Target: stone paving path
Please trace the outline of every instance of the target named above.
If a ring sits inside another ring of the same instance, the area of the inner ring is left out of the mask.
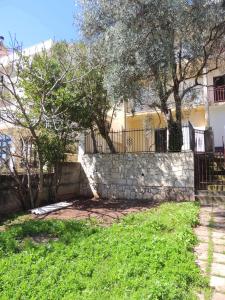
[[[213,207],[209,206],[201,207],[200,216],[200,225],[196,229],[196,233],[198,237],[199,243],[195,249],[197,256],[197,262],[200,267],[202,271],[205,275],[209,276],[210,281],[210,285],[212,289],[212,300],[225,300],[225,206],[217,206]],[[198,299],[204,299],[204,295],[200,295]]]

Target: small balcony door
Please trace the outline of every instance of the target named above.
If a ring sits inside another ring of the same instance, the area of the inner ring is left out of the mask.
[[[216,77],[213,78],[214,86],[214,102],[224,102],[225,100],[225,75],[220,76]]]

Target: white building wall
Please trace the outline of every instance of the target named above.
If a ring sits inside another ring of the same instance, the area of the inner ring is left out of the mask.
[[[209,107],[210,117],[210,126],[212,127],[214,134],[214,141],[215,147],[221,147],[223,144],[223,139],[225,139],[225,104],[220,104],[222,105],[214,105]]]

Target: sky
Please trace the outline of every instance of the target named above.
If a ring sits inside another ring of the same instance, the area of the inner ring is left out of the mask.
[[[0,0],[0,36],[4,36],[6,45],[10,45],[10,35],[16,38],[18,42],[22,43],[23,47],[28,47],[49,39],[58,40],[65,39],[69,41],[74,40],[78,40],[80,36],[78,27],[74,23],[74,16],[78,11],[78,7],[76,7],[74,0]]]

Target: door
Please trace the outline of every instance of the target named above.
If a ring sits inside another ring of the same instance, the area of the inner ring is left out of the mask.
[[[159,129],[156,129],[155,132],[155,148],[156,152],[166,152],[167,150],[167,128],[163,128]]]

